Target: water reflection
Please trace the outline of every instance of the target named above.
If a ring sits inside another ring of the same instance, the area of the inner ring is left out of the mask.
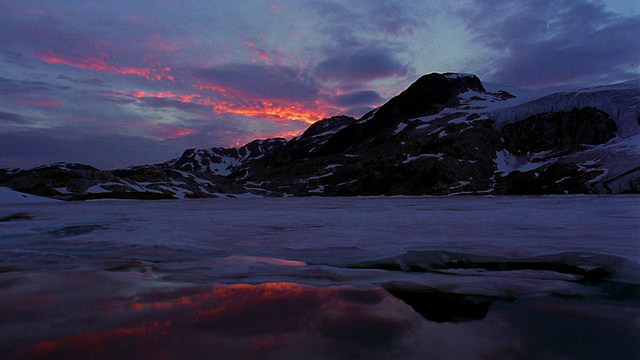
[[[221,358],[291,358],[308,357],[308,349],[316,349],[317,358],[325,358],[335,354],[363,354],[375,348],[395,354],[395,345],[409,335],[417,319],[409,308],[398,302],[381,288],[356,288],[347,286],[319,288],[293,283],[238,284],[205,286],[161,287],[121,282],[94,273],[76,274],[32,274],[5,293],[13,295],[13,301],[2,308],[2,314],[13,313],[1,328],[4,339],[1,350],[13,357],[168,358],[216,357]]]
[[[410,305],[381,287],[362,287],[344,286],[318,287],[286,282],[255,284],[218,284],[206,286],[182,286],[151,281],[136,273],[117,273],[73,270],[75,271],[6,273],[0,278],[0,352],[7,358],[66,358],[125,359],[130,358],[309,359],[421,359],[427,357],[442,359],[469,358],[571,358],[575,355],[597,354],[599,358],[633,359],[640,353],[639,308],[635,301],[617,302],[589,301],[548,297],[494,302],[489,312],[475,313],[478,302],[474,302],[468,319],[457,315],[449,319],[445,308],[441,316],[431,320],[418,314],[437,314],[442,299],[433,300],[432,294],[420,294]],[[469,299],[460,302],[466,306]]]

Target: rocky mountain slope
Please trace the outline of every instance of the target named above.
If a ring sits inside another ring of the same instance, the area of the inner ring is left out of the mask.
[[[425,75],[388,102],[359,119],[343,116],[328,118],[313,124],[301,135],[288,141],[281,139],[256,140],[240,148],[189,149],[179,158],[160,164],[106,171],[79,164],[56,164],[28,170],[0,170],[0,184],[22,192],[63,199],[86,199],[110,197],[146,199],[257,196],[306,196],[503,194],[621,193],[640,192],[640,85],[637,81],[564,93],[558,93],[524,103],[516,96],[504,91],[489,92],[475,75],[447,73]]]

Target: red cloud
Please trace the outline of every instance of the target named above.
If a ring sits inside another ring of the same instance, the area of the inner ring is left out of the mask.
[[[157,69],[142,67],[122,67],[109,64],[104,58],[94,56],[90,56],[79,59],[72,59],[49,51],[35,56],[40,60],[52,64],[62,64],[76,68],[126,75],[134,75],[143,77],[149,80],[160,80],[165,79],[173,81],[174,77],[168,74],[171,69],[167,67],[161,67]]]
[[[255,99],[237,100],[229,99],[213,103],[213,111],[217,114],[232,114],[239,115],[266,120],[289,121],[294,120],[300,120],[306,123],[311,124],[329,115],[329,105],[319,100],[309,104],[301,102],[281,100],[261,100]]]
[[[249,63],[251,64],[227,64],[190,71],[196,83],[194,87],[203,91],[212,90],[217,93],[210,102],[213,112],[217,114],[234,114],[263,120],[288,121],[301,121],[310,124],[343,110],[329,102],[331,96],[307,73],[298,68],[284,65]],[[254,49],[258,55],[266,62],[272,61],[267,54]],[[203,97],[198,103],[208,105]]]
[[[273,63],[269,56],[265,51],[259,49],[255,49],[251,52],[255,55],[266,64],[271,65],[273,65]]]
[[[161,140],[174,139],[190,135],[195,133],[196,131],[195,129],[189,128],[183,126],[166,124],[161,124],[159,125],[153,126],[158,134],[154,137]]]

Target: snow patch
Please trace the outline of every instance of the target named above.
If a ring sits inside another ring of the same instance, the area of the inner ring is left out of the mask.
[[[90,193],[94,194],[101,193],[107,193],[111,191],[105,189],[99,184],[100,185],[96,185],[89,187],[86,191],[86,193]]]
[[[396,135],[406,128],[409,125],[401,121],[401,123],[399,123],[393,134],[394,135]]]
[[[506,150],[496,151],[496,157],[494,161],[497,166],[496,173],[506,176],[514,171],[526,172],[537,169],[548,164],[552,163],[557,159],[549,159],[545,161],[535,162],[531,162],[531,159],[543,156],[549,152],[543,152],[525,156],[517,156]]]
[[[445,158],[443,153],[439,153],[437,154],[423,154],[416,156],[406,155],[407,159],[403,161],[403,165],[404,164],[423,158],[436,158],[441,160]]]
[[[0,204],[21,204],[36,203],[40,203],[61,202],[60,200],[56,200],[47,198],[40,197],[15,191],[7,187],[0,187]]]
[[[334,173],[332,172],[322,175],[316,176],[314,176],[307,178],[306,181],[316,180],[327,177],[334,175]]]
[[[324,192],[324,185],[319,185],[316,189],[310,190],[309,189],[309,193],[319,194]]]

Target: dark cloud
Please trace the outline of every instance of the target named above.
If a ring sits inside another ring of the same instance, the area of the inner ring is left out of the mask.
[[[106,86],[106,85],[103,80],[96,77],[87,79],[79,79],[73,78],[69,76],[64,75],[60,75],[59,74],[58,79],[70,81],[70,82],[80,84],[84,84],[102,87]]]
[[[369,3],[365,6],[350,4],[341,5],[335,2],[323,1],[313,1],[306,4],[322,19],[324,31],[338,38],[347,38],[347,34],[355,34],[354,29],[360,29],[366,34],[370,34],[396,37],[411,36],[416,28],[427,26],[424,19],[419,18],[418,14],[413,7],[418,6],[422,8],[429,6],[421,2],[415,4],[405,1],[395,1],[373,2]]]
[[[169,98],[153,97],[143,97],[137,100],[137,104],[144,107],[148,107],[156,109],[160,109],[171,108],[184,111],[207,111],[211,108],[208,106],[177,100]]]
[[[258,99],[272,99],[302,101],[316,99],[319,93],[319,86],[317,82],[297,68],[286,66],[251,64],[226,64],[206,69],[192,71],[192,75],[198,80],[206,84],[210,84],[225,90],[238,92],[242,95]]]
[[[332,99],[333,103],[340,106],[351,107],[362,105],[368,105],[375,104],[379,103],[382,99],[378,93],[374,91],[368,90],[358,91],[344,94],[336,96]]]
[[[614,82],[637,76],[637,70],[640,65],[640,16],[625,17],[609,12],[600,4],[575,0],[569,0],[559,3],[543,1],[524,2],[503,0],[499,1],[477,1],[478,7],[463,14],[467,20],[467,27],[476,35],[475,40],[495,53],[495,59],[482,69],[487,80],[528,87],[543,87],[566,84],[575,84],[599,82]],[[484,20],[493,16],[497,11],[504,15],[489,24]]]
[[[391,51],[383,49],[364,49],[350,53],[338,55],[325,60],[319,63],[315,69],[315,73],[321,80],[334,80],[342,82],[362,82],[392,77],[403,76],[408,73],[408,67],[396,59],[391,55]]]
[[[421,19],[416,16],[417,12],[411,11],[412,4],[405,1],[401,2],[397,1],[381,1],[372,4],[365,19],[366,23],[373,27],[373,31],[377,30],[383,34],[395,37],[409,36],[413,35],[415,29],[426,26],[425,20]],[[423,2],[417,6],[426,6]]]
[[[113,134],[109,135],[86,135],[84,137],[68,136],[69,128],[56,131],[49,130],[35,130],[20,132],[0,133],[0,168],[28,168],[62,161],[83,163],[95,166],[102,169],[109,169],[136,164],[155,163],[165,161],[179,156],[184,148],[175,146],[169,143],[146,138]]]
[[[17,65],[23,67],[28,68],[33,70],[34,68],[32,65],[28,64],[28,59],[22,54],[18,52],[10,50],[4,49],[0,49],[0,53],[4,58],[7,64]]]
[[[8,122],[13,123],[21,124],[27,122],[27,119],[23,116],[19,114],[9,112],[1,111],[0,112],[0,123]]]
[[[24,94],[31,95],[35,92],[58,91],[69,89],[69,87],[50,84],[42,81],[20,80],[11,79],[0,76],[0,95],[10,96],[11,95],[20,95]]]

